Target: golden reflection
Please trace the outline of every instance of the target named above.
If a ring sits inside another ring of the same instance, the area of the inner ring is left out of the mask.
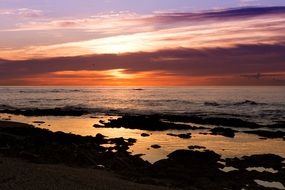
[[[137,130],[121,128],[94,128],[93,125],[98,124],[100,120],[107,121],[112,118],[114,119],[118,116],[107,116],[103,115],[94,117],[87,116],[83,117],[28,117],[5,114],[0,114],[0,118],[10,118],[14,121],[29,123],[35,125],[32,121],[44,121],[44,124],[37,124],[37,127],[46,128],[52,131],[62,131],[68,133],[72,133],[86,136],[90,135],[95,136],[98,132],[110,138],[122,137],[127,138],[134,138],[138,140],[134,145],[130,147],[131,154],[146,154],[142,157],[150,162],[154,162],[166,157],[170,153],[178,149],[187,149],[188,146],[195,145],[205,146],[207,149],[212,150],[221,155],[227,157],[237,157],[245,155],[260,154],[268,153],[275,154],[285,157],[284,140],[275,139],[261,140],[255,135],[246,134],[242,133],[238,133],[234,139],[221,136],[203,135],[198,133],[201,131],[191,131],[192,135],[192,139],[182,139],[167,135],[167,133],[177,133],[190,132],[188,131],[178,131],[174,130],[153,132],[141,130]],[[156,144],[162,145],[160,149],[153,149],[149,146]],[[141,137],[141,133],[147,133],[151,135],[148,137]],[[276,147],[273,150],[272,147]]]

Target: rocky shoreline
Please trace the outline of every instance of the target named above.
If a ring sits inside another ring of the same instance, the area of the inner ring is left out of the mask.
[[[131,155],[128,151],[129,147],[136,143],[136,139],[112,138],[107,138],[98,133],[95,137],[89,136],[85,137],[77,135],[60,132],[52,132],[48,130],[36,128],[30,125],[8,121],[0,121],[0,155],[9,158],[18,158],[26,160],[32,163],[43,164],[63,164],[72,167],[88,168],[99,169],[113,172],[125,179],[142,184],[147,184],[163,186],[182,189],[210,189],[214,190],[227,189],[268,189],[254,182],[255,179],[271,182],[276,181],[285,184],[285,169],[284,158],[273,154],[255,155],[238,158],[229,158],[225,159],[216,153],[198,146],[189,146],[189,149],[177,150],[169,154],[167,158],[158,161],[152,164],[144,160],[138,155]],[[276,173],[251,171],[246,170],[251,167],[258,167],[271,168],[279,172]],[[222,169],[232,167],[236,170],[226,172]]]

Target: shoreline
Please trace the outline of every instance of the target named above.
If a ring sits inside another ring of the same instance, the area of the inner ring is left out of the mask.
[[[62,164],[73,167],[86,168],[99,168],[104,170],[113,172],[125,179],[138,183],[165,186],[170,186],[174,188],[190,189],[201,188],[221,189],[222,188],[243,188],[245,184],[254,189],[262,189],[262,187],[253,181],[257,179],[270,182],[275,181],[284,183],[283,178],[285,175],[284,162],[284,158],[272,154],[268,154],[247,156],[240,158],[229,158],[225,159],[215,152],[198,147],[197,148],[192,146],[187,149],[174,151],[165,159],[160,160],[152,164],[141,159],[139,155],[131,155],[128,151],[129,147],[136,143],[136,139],[110,138],[106,138],[102,135],[98,134],[94,137],[83,137],[78,135],[68,134],[61,132],[52,132],[48,130],[32,127],[34,126],[8,121],[0,121],[0,127],[1,145],[0,152],[3,156],[27,160],[32,163],[36,163],[41,165],[52,164]],[[272,168],[279,172],[276,174],[268,172],[247,171],[246,169],[251,167],[257,167]],[[235,167],[237,170],[226,172],[222,170],[229,167]],[[112,144],[108,147],[100,146],[104,144]],[[236,182],[237,176],[241,183]],[[213,182],[209,179],[215,179]]]

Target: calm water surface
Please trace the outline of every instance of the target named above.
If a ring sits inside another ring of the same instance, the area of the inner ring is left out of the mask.
[[[0,109],[4,107],[10,106],[18,108],[48,108],[63,107],[84,108],[89,109],[95,113],[104,113],[111,111],[121,113],[160,113],[183,114],[209,114],[213,116],[236,117],[261,123],[285,122],[285,87],[194,87],[162,88],[148,88],[122,87],[110,87],[106,88],[92,87],[93,88],[84,87],[0,87]]]

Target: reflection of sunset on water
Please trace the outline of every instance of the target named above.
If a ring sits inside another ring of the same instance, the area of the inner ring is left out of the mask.
[[[192,131],[179,130],[155,131],[149,131],[119,128],[94,128],[93,124],[100,124],[99,120],[107,122],[110,119],[115,119],[119,117],[115,116],[96,116],[96,118],[90,118],[89,116],[83,117],[32,117],[16,116],[12,115],[12,120],[29,123],[41,128],[46,128],[52,131],[64,131],[62,132],[77,134],[85,136],[94,136],[98,133],[105,135],[108,138],[117,138],[121,137],[138,139],[134,145],[130,147],[131,154],[145,154],[141,157],[151,162],[154,162],[164,158],[172,152],[178,149],[187,149],[188,146],[195,145],[203,146],[210,150],[222,155],[224,157],[240,157],[246,155],[271,153],[276,155],[285,156],[284,141],[280,139],[274,139],[262,140],[255,135],[251,135],[242,133],[238,133],[234,139],[220,136],[198,134],[204,130]],[[167,133],[186,133],[191,131],[192,135],[191,139],[180,139],[180,138],[167,135]],[[36,120],[45,121],[45,124],[37,125],[32,122]],[[162,147],[159,149],[154,149],[150,146],[154,144],[158,144]],[[142,132],[150,134],[150,137],[141,137]],[[2,114],[2,117],[6,118],[9,116]],[[272,147],[276,147],[273,150]]]

